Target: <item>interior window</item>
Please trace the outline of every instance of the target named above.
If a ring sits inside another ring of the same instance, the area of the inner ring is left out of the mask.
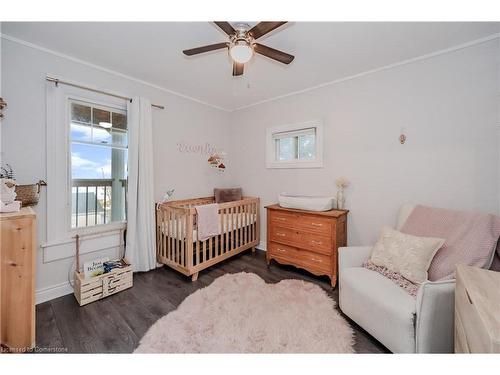
[[[127,159],[127,150],[128,144],[126,111],[85,102],[70,100],[70,107],[71,178],[71,227],[76,228],[99,225],[126,220]]]
[[[307,129],[302,129],[294,131],[280,132],[273,133],[274,144],[275,146],[275,161],[282,161],[307,160],[314,160],[316,157],[316,128],[309,128]]]

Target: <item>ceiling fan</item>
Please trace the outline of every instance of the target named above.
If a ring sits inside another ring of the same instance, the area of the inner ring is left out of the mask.
[[[218,43],[190,49],[182,51],[185,55],[190,56],[215,50],[227,48],[233,61],[233,76],[239,76],[243,74],[244,68],[244,64],[250,60],[255,52],[285,64],[289,64],[293,61],[294,56],[256,42],[256,40],[286,23],[287,22],[261,22],[251,28],[248,24],[241,23],[234,26],[227,22],[217,21],[219,22],[213,22],[229,36],[229,42]]]

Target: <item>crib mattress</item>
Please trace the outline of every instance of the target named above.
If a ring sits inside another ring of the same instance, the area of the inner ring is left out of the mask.
[[[224,233],[245,227],[256,223],[257,214],[249,213],[233,213],[232,215],[228,214],[225,215],[219,214],[219,232]],[[186,239],[186,228],[181,225],[178,226],[177,220],[169,220],[162,223],[161,228],[163,234],[176,239]],[[193,227],[193,241],[197,241],[197,228]],[[223,215],[225,219],[222,219]]]

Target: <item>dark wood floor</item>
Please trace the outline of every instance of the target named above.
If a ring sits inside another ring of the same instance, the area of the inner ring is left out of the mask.
[[[210,284],[218,277],[227,273],[235,273],[243,271],[255,273],[269,283],[276,283],[284,279],[302,279],[316,283],[324,289],[334,300],[338,301],[338,288],[331,290],[328,278],[317,277],[291,267],[279,265],[273,262],[267,269],[264,252],[258,251],[254,254],[248,251],[201,272],[198,281],[193,282],[188,278],[166,267],[144,273],[135,274],[133,288],[80,308],[72,294],[38,305],[36,311],[36,335],[37,347],[44,351],[50,351],[50,348],[58,348],[57,352],[66,351],[72,353],[128,353],[133,351],[149,327],[158,319],[174,309],[189,295],[197,290]],[[349,319],[349,322],[355,331],[356,342],[355,349],[357,353],[385,353],[386,349]]]

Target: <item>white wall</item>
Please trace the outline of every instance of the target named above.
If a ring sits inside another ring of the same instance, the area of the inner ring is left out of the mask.
[[[260,196],[264,205],[276,202],[279,192],[327,195],[336,193],[335,177],[345,176],[352,182],[347,191],[347,207],[350,211],[348,223],[348,244],[354,245],[374,243],[382,224],[394,224],[398,207],[405,202],[413,202],[444,207],[497,213],[499,200],[497,113],[498,109],[498,40],[489,42],[367,75],[307,92],[251,107],[232,113],[232,136],[234,147],[230,152],[237,167],[234,183],[243,187],[247,194]],[[266,127],[323,118],[325,126],[324,169],[265,169],[265,141]],[[405,146],[399,143],[400,130],[404,126],[408,138]],[[260,239],[265,240],[266,233],[263,225]]]
[[[208,168],[205,155],[179,153],[176,145],[179,140],[192,144],[203,144],[207,142],[227,149],[229,113],[179,97],[170,93],[43,51],[4,39],[2,43],[2,92],[9,105],[6,118],[1,125],[2,139],[1,148],[3,161],[13,165],[19,183],[33,183],[41,179],[46,179],[46,111],[45,78],[47,74],[131,96],[139,95],[149,98],[152,102],[166,106],[165,110],[153,109],[155,172],[155,198],[160,199],[167,188],[176,188],[175,198],[211,195],[214,186],[224,186],[230,175],[230,171],[223,174]],[[71,245],[67,251],[69,258],[44,263],[44,249],[38,248],[36,289],[41,300],[68,292],[68,273],[73,262]],[[42,191],[40,202],[35,208],[38,215],[38,243],[43,244],[46,238],[46,192]],[[117,250],[113,248],[104,251],[87,254],[84,259],[116,255]]]

